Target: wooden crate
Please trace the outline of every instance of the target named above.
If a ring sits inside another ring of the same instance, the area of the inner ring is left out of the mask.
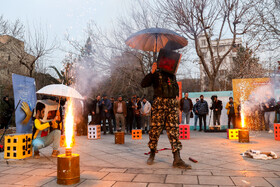
[[[142,130],[132,130],[132,138],[133,140],[137,140],[142,139]]]
[[[4,157],[4,159],[22,159],[33,156],[32,155],[32,134],[13,134],[9,135],[6,135],[5,138]]]
[[[101,126],[99,125],[88,125],[88,139],[100,139],[101,137]]]
[[[189,139],[190,139],[190,125],[186,125],[188,124],[184,125],[179,125],[179,139],[186,139],[184,140]]]

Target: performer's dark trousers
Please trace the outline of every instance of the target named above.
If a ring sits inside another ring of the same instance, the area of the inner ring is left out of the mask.
[[[116,130],[116,120],[115,115],[111,115],[111,119],[113,123],[113,129]]]
[[[137,129],[141,129],[142,125],[141,120],[141,115],[135,115],[135,118]]]
[[[131,133],[133,128],[134,114],[133,113],[129,113],[127,117],[126,123],[127,125],[126,124],[127,129],[128,130],[126,131]]]
[[[103,116],[102,120],[103,122],[103,133],[106,134],[106,118],[108,120],[109,130],[110,133],[113,134],[112,123],[111,117],[109,116],[105,117],[107,116]]]
[[[98,124],[96,125],[101,125],[101,115],[99,114],[94,114],[96,115],[92,115],[92,121],[90,123],[91,125],[95,124],[94,125]]]
[[[206,114],[199,114],[199,125],[200,129],[198,130],[202,130],[202,121],[203,119],[204,126],[204,130],[206,130]]]
[[[171,145],[172,151],[172,152],[176,152],[177,150],[181,150],[182,148],[181,142],[179,140],[179,128],[178,119],[177,106],[177,102],[175,98],[164,98],[159,97],[155,98],[152,106],[151,127],[149,133],[149,137],[150,141],[149,141],[148,145],[150,149],[155,150],[157,149],[157,145],[160,134],[164,126],[165,126],[168,137]]]
[[[87,128],[88,120],[86,116],[82,116],[82,117],[79,123],[77,123],[77,133],[78,137],[80,135],[87,135]]]
[[[222,115],[218,114],[215,114],[214,112],[213,119],[213,125],[215,126],[217,122],[220,127],[220,116]]]
[[[236,128],[236,118],[235,114],[229,114],[228,117],[228,129],[230,129],[230,124],[232,121],[233,127],[234,128]]]

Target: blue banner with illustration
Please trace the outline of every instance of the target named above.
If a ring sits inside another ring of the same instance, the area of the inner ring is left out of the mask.
[[[35,107],[37,98],[36,97],[36,89],[35,82],[34,78],[32,78],[15,74],[13,74],[12,77],[13,84],[14,98],[15,108],[19,102],[19,105],[15,112],[15,116],[16,130],[17,133],[31,133],[32,131],[32,124],[31,113],[32,111]]]

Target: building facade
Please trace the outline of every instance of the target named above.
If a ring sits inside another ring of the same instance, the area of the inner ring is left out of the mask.
[[[234,68],[234,59],[237,55],[237,49],[241,46],[242,42],[241,38],[237,38],[236,37],[235,46],[225,58],[222,63],[219,69],[217,79],[217,85],[214,86],[220,91],[227,90],[229,84],[231,84],[227,77],[228,73]],[[214,59],[217,59],[217,53],[218,51],[220,57],[224,55],[230,48],[232,44],[232,39],[223,39],[219,41],[219,49],[217,46],[217,41],[215,40],[211,40],[212,48],[213,46]],[[211,67],[211,58],[207,43],[205,36],[200,36],[199,41],[200,47],[203,54],[208,67]],[[200,64],[200,71],[201,87],[201,91],[207,91],[207,85],[209,84],[207,76],[201,63]]]
[[[1,35],[0,38],[0,94],[1,98],[5,95],[12,95],[12,74],[15,73],[21,75],[27,76],[29,75],[29,71],[28,70],[25,66],[21,65],[19,61],[24,57],[25,62],[31,62],[34,58],[34,56],[27,54],[24,50],[24,42],[13,37],[8,35]]]

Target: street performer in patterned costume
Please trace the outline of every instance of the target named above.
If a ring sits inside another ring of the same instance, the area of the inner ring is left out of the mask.
[[[143,88],[153,86],[154,90],[154,100],[152,105],[152,109],[151,128],[149,132],[149,141],[148,145],[151,150],[150,152],[150,156],[147,161],[147,164],[150,165],[154,163],[155,154],[157,149],[157,145],[159,137],[165,124],[166,131],[171,145],[174,158],[173,167],[177,168],[186,169],[191,169],[191,166],[185,163],[180,157],[180,150],[182,149],[182,145],[179,138],[178,109],[178,102],[175,97],[179,95],[179,88],[176,79],[175,73],[173,74],[161,70],[157,70],[157,63],[154,63],[152,67],[151,73],[147,74],[142,81],[141,85]]]

